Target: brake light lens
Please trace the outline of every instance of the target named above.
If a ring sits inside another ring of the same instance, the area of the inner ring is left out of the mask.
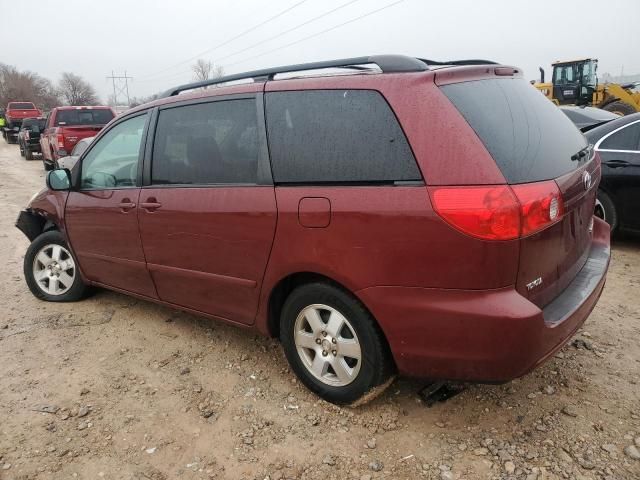
[[[527,236],[537,232],[558,221],[562,216],[564,212],[564,206],[558,186],[554,181],[547,181],[530,184],[514,185],[512,188],[520,204],[522,222],[521,227],[521,236]]]
[[[486,240],[510,240],[530,235],[543,229],[559,220],[565,211],[559,189],[554,181],[508,186],[483,186],[429,187],[429,192],[435,211],[448,223],[457,229],[472,236]]]
[[[57,134],[57,145],[59,149],[64,149],[64,135],[62,134]]]
[[[475,237],[488,240],[508,240],[518,238],[520,231],[520,221],[519,206],[516,198],[508,186],[490,186],[488,187],[430,187],[429,191],[435,210],[443,219],[456,228]]]
[[[25,139],[25,140],[29,140],[30,137],[29,130],[25,130],[25,135],[24,133]]]

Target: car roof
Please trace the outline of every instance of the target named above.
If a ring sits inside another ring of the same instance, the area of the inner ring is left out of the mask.
[[[228,75],[222,77],[181,85],[167,90],[156,100],[133,108],[126,113],[134,113],[151,107],[179,101],[209,97],[219,95],[250,93],[263,91],[265,82],[296,79],[307,80],[330,77],[362,75],[372,76],[390,74],[433,72],[438,69],[475,66],[501,65],[489,60],[475,59],[439,61],[400,55],[375,55],[283,66]],[[202,90],[210,86],[216,87]]]
[[[633,122],[640,120],[640,113],[634,113],[634,114],[623,116],[619,118],[606,123],[587,132],[585,134],[591,143],[597,142],[600,138],[616,129]]]
[[[564,111],[567,116],[573,120],[587,120],[599,122],[604,121],[614,120],[620,117],[619,115],[605,110],[593,107],[563,106],[559,107]]]

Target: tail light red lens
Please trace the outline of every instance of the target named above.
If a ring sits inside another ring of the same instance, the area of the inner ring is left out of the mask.
[[[559,189],[554,181],[510,186],[483,186],[429,187],[429,192],[435,211],[449,224],[461,231],[475,237],[487,240],[510,240],[532,234],[559,220],[563,213],[563,204]]]
[[[470,235],[487,240],[506,240],[518,238],[520,231],[520,222],[519,205],[511,189],[507,186],[490,186],[488,187],[430,187],[429,189],[434,208],[443,219],[456,228]]]
[[[62,134],[57,134],[57,145],[59,149],[64,149],[64,135]]]
[[[511,187],[515,194],[520,204],[521,216],[522,220],[521,227],[521,236],[528,236],[554,223],[560,219],[564,212],[564,206],[561,194],[557,185],[554,181],[548,181],[529,184],[515,185]]]
[[[30,137],[29,130],[25,130],[24,137],[25,135],[25,140],[29,140]]]

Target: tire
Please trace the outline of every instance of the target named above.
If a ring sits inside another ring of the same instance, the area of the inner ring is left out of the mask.
[[[393,373],[394,367],[385,338],[373,317],[359,301],[343,290],[327,283],[318,282],[300,286],[293,290],[287,298],[282,309],[280,335],[285,354],[292,369],[305,386],[325,400],[338,404],[352,404],[374,392],[376,388],[387,383]],[[355,356],[350,357],[347,352]]]
[[[601,190],[598,190],[595,208],[594,211],[594,215],[606,221],[610,226],[612,235],[617,228],[618,224],[617,212],[614,204],[608,194]]]
[[[63,235],[58,231],[52,230],[41,234],[30,244],[25,256],[23,270],[27,284],[33,295],[42,300],[53,302],[70,302],[79,300],[85,296],[88,288],[81,278],[77,267],[77,263],[65,241]]]
[[[636,109],[632,106],[622,101],[615,101],[608,104],[603,107],[604,110],[614,113],[616,113],[622,116],[631,114],[636,113]]]
[[[32,160],[34,159],[33,152],[28,148],[26,148],[25,151],[25,156],[26,160]]]

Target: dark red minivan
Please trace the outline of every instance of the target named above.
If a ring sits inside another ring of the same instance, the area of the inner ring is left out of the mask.
[[[522,78],[520,70],[486,61],[437,62],[401,56],[373,56],[268,69],[185,85],[118,117],[103,130],[71,170],[51,170],[45,188],[19,216],[17,225],[32,242],[25,257],[24,274],[34,296],[51,302],[80,300],[89,286],[104,287],[279,337],[293,370],[310,389],[331,402],[350,403],[388,382],[394,372],[431,379],[502,382],[525,374],[562,347],[586,319],[601,295],[609,262],[609,226],[592,215],[601,171],[599,157],[569,119]]]

